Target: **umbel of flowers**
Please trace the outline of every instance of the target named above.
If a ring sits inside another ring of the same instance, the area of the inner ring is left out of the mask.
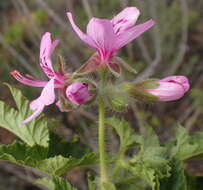
[[[121,48],[136,38],[149,29],[154,26],[155,22],[153,20],[149,20],[141,24],[135,25],[140,13],[136,7],[127,7],[110,20],[106,19],[92,18],[87,25],[86,33],[82,32],[75,23],[72,15],[69,11],[67,15],[73,29],[80,39],[97,51],[88,59],[89,60],[73,73],[66,73],[63,61],[59,61],[60,65],[59,72],[53,69],[51,56],[59,42],[58,40],[52,41],[50,32],[45,33],[41,38],[39,62],[41,68],[44,72],[48,79],[47,81],[40,80],[28,75],[22,76],[19,71],[14,71],[10,74],[20,82],[29,86],[43,88],[39,97],[30,103],[30,108],[34,111],[32,115],[24,120],[21,124],[26,124],[40,115],[45,107],[55,103],[61,111],[70,111],[83,105],[90,106],[97,103],[99,111],[99,138],[100,174],[100,185],[102,190],[102,185],[109,181],[106,165],[105,142],[105,108],[109,107],[114,110],[119,111],[125,110],[133,100],[139,100],[147,102],[166,101],[171,101],[179,99],[188,91],[189,87],[188,79],[184,76],[169,76],[160,80],[155,80],[147,79],[143,81],[135,82],[116,80],[122,73],[122,68],[135,72],[132,68],[119,57],[116,56],[116,52]],[[94,80],[88,76],[93,72],[96,74]]]

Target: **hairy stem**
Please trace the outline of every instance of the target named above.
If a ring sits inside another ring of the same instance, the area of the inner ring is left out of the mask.
[[[102,100],[100,100],[99,105],[99,148],[100,164],[101,180],[101,182],[103,182],[107,181],[107,177],[106,164],[105,147],[105,108],[104,104]]]
[[[100,86],[100,93],[101,91],[99,102],[99,135],[98,139],[99,143],[99,149],[100,167],[100,180],[101,186],[102,188],[102,184],[107,182],[108,180],[106,165],[106,161],[105,144],[105,106],[103,97],[105,81],[105,73],[102,73],[101,77]]]

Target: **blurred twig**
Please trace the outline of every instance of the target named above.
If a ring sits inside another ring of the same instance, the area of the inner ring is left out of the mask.
[[[54,19],[53,20],[64,30],[67,30],[67,24],[57,15],[59,14],[56,14],[54,10],[51,8],[49,6],[44,0],[35,0],[35,1],[37,4],[39,6],[45,10],[46,10],[50,17]]]
[[[134,116],[136,119],[138,124],[139,130],[142,135],[145,135],[146,134],[146,130],[145,129],[143,117],[142,118],[141,113],[136,104],[137,103],[131,105],[131,106]]]
[[[141,52],[142,53],[144,60],[145,58],[146,63],[149,64],[152,62],[152,58],[151,58],[148,50],[146,46],[142,37],[139,37],[137,40],[139,48],[140,46]]]
[[[22,171],[23,167],[18,167],[15,165],[5,162],[0,162],[0,168],[8,173],[15,175],[15,176],[21,180],[25,181],[25,182],[30,184],[34,184],[37,179],[40,178],[45,177],[47,176],[38,171],[34,169],[30,168],[25,168],[26,172]],[[41,185],[37,184],[34,185],[37,187],[38,187],[43,190],[48,190],[48,189]],[[28,174],[29,172],[29,176]]]
[[[29,9],[24,0],[17,0],[19,3],[22,9],[21,9],[25,16],[28,18],[30,26],[31,26],[32,30],[29,30],[35,33],[39,40],[41,38],[41,34],[42,32],[38,26],[36,24],[31,15],[31,13]]]
[[[159,24],[157,22],[154,28],[153,26],[153,36],[155,52],[155,58],[151,63],[136,79],[137,80],[141,80],[145,78],[147,78],[153,75],[157,66],[161,60],[162,56],[161,43],[161,36],[159,28]],[[150,13],[151,13],[153,19],[157,20],[157,5],[154,1],[148,0],[150,9]]]
[[[189,132],[191,130],[197,119],[202,113],[202,110],[200,109],[196,109],[194,113],[190,116],[185,126],[185,127]]]
[[[167,70],[167,75],[174,74],[177,70],[182,62],[183,59],[186,51],[187,50],[187,46],[188,28],[189,16],[188,9],[187,0],[180,0],[180,6],[182,14],[181,21],[182,19],[182,25],[181,23],[182,28],[182,32],[181,39],[179,44],[179,48],[177,52],[178,52],[177,55],[173,61],[172,65],[169,70],[168,72]]]
[[[16,10],[17,11],[16,14],[22,15],[22,9],[18,1],[14,0],[12,0],[12,5],[13,3],[14,7]],[[38,41],[37,41],[35,36],[31,35],[29,35],[30,38],[35,46],[38,47]]]
[[[29,65],[31,64],[28,64],[25,58],[20,54],[16,51],[16,49],[4,41],[4,37],[0,34],[0,45],[1,43],[3,47],[14,57],[19,61],[19,65],[20,64],[31,73],[36,75],[37,77],[37,74],[34,68]]]
[[[93,14],[88,0],[82,0],[82,3],[85,11],[89,19],[91,19],[93,16]]]

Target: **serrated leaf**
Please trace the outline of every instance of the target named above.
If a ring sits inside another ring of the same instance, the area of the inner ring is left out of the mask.
[[[169,177],[170,176],[170,172],[171,166],[170,168],[167,150],[165,147],[160,146],[159,141],[157,136],[152,129],[152,128],[148,127],[146,128],[147,136],[142,137],[139,143],[140,143],[141,149],[140,147],[140,152],[131,159],[129,169],[135,176],[139,177],[150,185],[153,190],[159,190],[159,188],[160,182],[159,184],[160,179]]]
[[[37,180],[36,183],[44,186],[50,189],[51,190],[77,190],[69,184],[68,181],[67,181],[64,179],[60,177],[55,177],[57,176],[50,178],[42,178]]]
[[[116,183],[116,189],[119,190],[127,190],[125,189],[130,190],[146,190],[147,186],[144,182],[137,177],[131,175],[130,177],[126,177],[121,180],[120,181]]]
[[[82,157],[79,159],[72,157],[54,156],[56,157],[47,157],[48,152],[48,148],[38,146],[38,145],[31,147],[25,144],[23,144],[19,142],[16,142],[10,145],[4,145],[0,146],[0,160],[10,161],[11,162],[17,164],[34,168],[38,169],[48,174],[48,175],[59,176],[65,173],[75,167],[82,167],[90,165],[96,163],[97,158],[95,154],[93,153],[87,154]]]
[[[32,112],[29,108],[29,101],[22,95],[21,91],[7,84],[11,92],[16,104],[18,110],[15,109],[5,103],[1,101],[0,102],[0,126],[8,130],[13,133],[26,143],[31,146],[35,145],[36,144],[47,147],[48,146],[49,134],[47,123],[46,119],[42,116],[32,121],[28,124],[26,126],[22,126],[22,121],[32,114]]]
[[[50,132],[49,150],[49,157],[58,156],[56,155],[61,155],[65,157],[67,157],[71,156],[76,158],[80,158],[86,154],[91,152],[90,148],[85,145],[81,144],[79,140],[80,139],[75,139],[71,141],[68,141],[63,138],[52,132]]]
[[[93,177],[89,174],[91,173],[88,173],[87,182],[88,180],[88,190],[97,190],[98,184],[99,184],[98,179],[97,177],[96,179],[92,178]]]
[[[116,188],[114,184],[109,182],[108,183],[104,183],[103,186],[103,188],[101,189],[108,190],[116,190]]]
[[[171,146],[171,157],[173,157],[177,158],[181,160],[184,160],[203,154],[203,133],[201,132],[196,133],[192,136],[189,136],[189,135],[186,129],[180,126],[178,126],[176,130],[176,136],[175,141]],[[174,144],[175,142],[175,146],[173,146]]]
[[[83,167],[94,164],[96,163],[96,159],[97,159],[96,155],[93,153],[91,153],[84,156],[80,159],[75,158],[71,157],[66,158],[62,156],[58,156],[46,159],[36,163],[36,168],[48,174],[59,176],[60,176],[69,171],[75,167]]]
[[[173,160],[172,165],[172,173],[170,178],[169,179],[165,179],[161,181],[160,190],[189,190],[187,186],[187,182],[184,169],[183,162],[177,160]]]
[[[120,151],[124,152],[132,145],[136,142],[136,135],[135,133],[130,126],[128,122],[123,119],[119,119],[114,117],[110,118],[109,117],[106,121],[106,123],[114,128],[116,132],[119,136],[120,140]]]
[[[28,166],[32,166],[37,161],[45,159],[47,157],[48,149],[48,148],[37,145],[36,145],[32,147],[29,146],[20,142],[15,142],[10,145],[1,145],[0,148],[0,160],[4,160],[9,161],[16,164]]]

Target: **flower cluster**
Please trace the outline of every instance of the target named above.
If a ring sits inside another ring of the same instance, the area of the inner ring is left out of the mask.
[[[121,48],[139,36],[152,27],[156,23],[152,20],[149,20],[141,24],[135,25],[140,13],[136,7],[127,7],[122,11],[110,20],[106,19],[92,18],[87,25],[86,33],[82,32],[76,24],[73,19],[72,13],[68,12],[67,15],[73,29],[80,39],[97,51],[80,69],[73,73],[66,73],[62,66],[59,72],[54,71],[51,58],[53,52],[59,42],[58,40],[52,41],[51,38],[51,34],[47,32],[43,35],[40,46],[40,61],[39,59],[40,66],[48,78],[49,80],[45,81],[39,80],[29,75],[22,76],[18,71],[11,72],[13,77],[23,84],[35,87],[43,87],[41,94],[38,98],[31,102],[30,108],[35,111],[32,115],[23,122],[25,124],[29,122],[35,118],[43,111],[44,107],[52,104],[56,102],[56,104],[61,111],[69,111],[83,104],[87,104],[95,99],[97,86],[94,82],[89,81],[88,78],[84,78],[84,75],[101,69],[106,72],[110,71],[117,74],[120,74],[120,65],[125,64],[120,58],[116,57],[116,52]],[[189,87],[188,79],[183,76],[171,76],[163,79],[154,81],[152,86],[146,85],[148,82],[133,83],[129,82],[127,84],[128,88],[123,88],[124,91],[134,95],[135,98],[142,97],[154,97],[156,101],[169,101],[179,99],[188,91]],[[58,92],[56,97],[56,91]]]

